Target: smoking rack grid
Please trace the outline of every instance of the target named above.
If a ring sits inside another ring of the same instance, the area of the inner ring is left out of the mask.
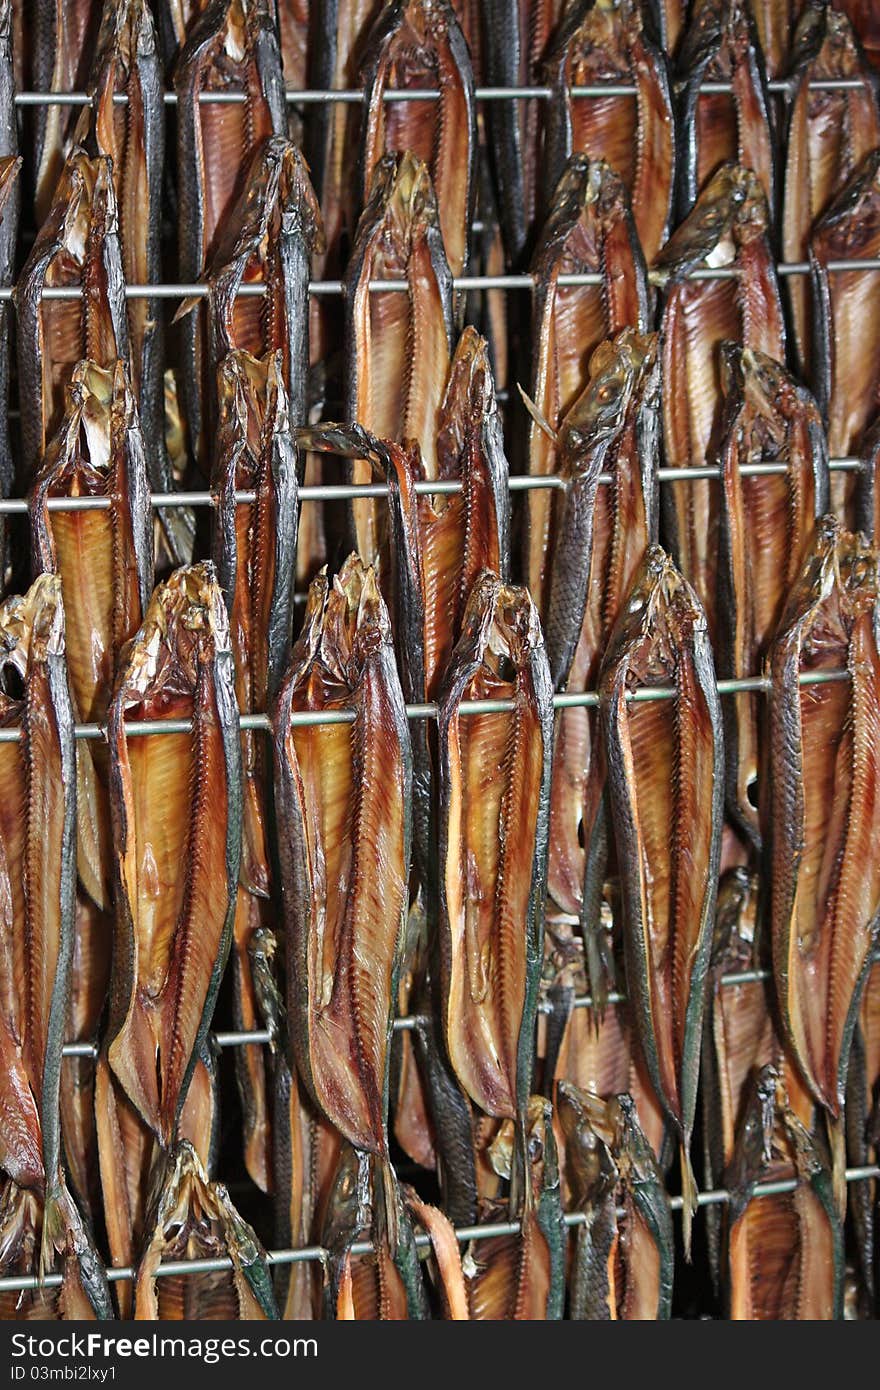
[[[387,484],[302,485],[298,492],[300,502],[388,496]],[[533,291],[536,280],[529,274],[460,276],[453,281],[455,290]],[[125,298],[175,299],[208,295],[206,284],[164,282],[156,285],[126,285]],[[364,98],[361,90],[286,90],[288,105],[359,104]],[[476,87],[476,101],[551,99],[552,88],[522,85],[510,87]],[[86,92],[49,93],[25,91],[14,94],[17,107],[88,105],[91,99]],[[216,496],[208,490],[151,494],[152,508],[216,506]],[[232,1269],[230,1258],[167,1262],[156,1270],[158,1278]],[[270,1250],[267,1256],[270,1267],[326,1260],[328,1252],[319,1246]],[[213,1032],[213,1040],[219,1048],[273,1044],[273,1034],[266,1029],[247,1032]],[[455,1229],[460,1243],[518,1233],[519,1222],[498,1222]],[[190,731],[189,720],[159,720],[125,726],[130,737]],[[765,676],[717,680],[718,694],[766,693],[770,683]],[[636,88],[628,83],[571,87],[570,96],[588,98],[636,96]],[[52,1273],[43,1277],[0,1277],[0,1292],[60,1286],[63,1276]],[[658,469],[660,483],[719,478],[716,466]],[[510,492],[565,488],[565,481],[559,475],[509,477]],[[49,511],[108,509],[109,498],[48,498]],[[827,271],[880,271],[880,258],[830,260]],[[598,706],[598,692],[554,695],[554,709]],[[355,713],[342,710],[331,714],[292,713],[292,724],[350,721]],[[486,700],[461,703],[462,716],[511,709],[512,701]],[[770,979],[770,971],[758,969],[722,976],[721,986],[731,987]],[[439,91],[385,91],[386,102],[439,99]],[[866,85],[859,79],[829,79],[808,84],[815,90],[851,90]],[[846,1169],[846,1183],[880,1179],[880,1164]],[[436,495],[462,491],[459,482],[419,482],[414,491]],[[64,1057],[97,1057],[95,1043],[75,1040],[63,1046]],[[822,671],[801,676],[801,684],[816,684],[849,679],[847,671]],[[340,280],[310,281],[310,295],[341,295],[344,288]],[[754,1188],[757,1197],[781,1194],[795,1188],[794,1180],[763,1183]],[[686,277],[705,280],[736,278],[739,272],[729,268],[699,269]],[[697,1193],[699,1208],[727,1203],[730,1194],[724,1188]],[[779,262],[775,272],[782,277],[810,275],[809,262]],[[743,476],[784,474],[784,464],[752,464],[741,467]],[[242,93],[200,93],[201,103],[234,104],[245,100]],[[269,731],[271,726],[265,714],[240,716],[241,730]],[[860,458],[844,457],[829,460],[831,472],[860,471],[864,465]],[[77,724],[76,739],[99,739],[106,736],[106,724]],[[437,718],[436,704],[408,704],[407,715],[412,720]],[[558,276],[560,286],[601,284],[601,275],[586,274]],[[27,498],[0,499],[0,515],[28,513]],[[79,287],[49,288],[42,290],[43,299],[78,298]],[[638,700],[670,699],[675,691],[661,688],[626,696]],[[407,291],[405,281],[370,282],[370,292]],[[135,1268],[106,1268],[109,1283],[133,1279]],[[767,91],[786,97],[798,84],[771,80]],[[730,83],[704,83],[700,89],[708,94],[731,93]],[[411,1030],[418,1021],[413,1015],[395,1019],[394,1032]],[[587,1220],[583,1213],[567,1213],[564,1218],[567,1227],[575,1227]],[[259,284],[242,284],[237,293],[258,296],[265,291]],[[0,742],[16,741],[21,734],[17,728],[0,729]],[[649,282],[660,287],[667,283],[667,275],[649,270]],[[370,1241],[352,1245],[352,1254],[371,1253]],[[236,503],[253,502],[254,492],[236,491]],[[592,1008],[592,996],[575,998],[574,1008]],[[0,302],[13,300],[13,289],[0,286]],[[624,995],[614,991],[607,996],[609,1005],[625,1001]],[[166,90],[163,103],[176,107],[177,94]],[[682,1211],[682,1197],[669,1198],[672,1211]],[[415,1236],[419,1249],[431,1245],[428,1236]],[[127,105],[127,96],[116,94],[114,102]],[[609,484],[610,474],[600,474],[599,484]]]

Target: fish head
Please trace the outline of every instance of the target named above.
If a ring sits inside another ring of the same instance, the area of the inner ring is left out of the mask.
[[[229,353],[221,362],[217,370],[219,413],[219,437],[218,456],[221,461],[227,449],[245,441],[252,461],[259,460],[266,441],[278,432],[287,433],[290,427],[287,394],[285,389],[283,354],[280,349],[258,358],[243,350],[237,349]],[[243,477],[239,485],[247,486]]]
[[[437,439],[438,471],[440,479],[459,478],[462,474],[465,453],[480,436],[487,417],[495,413],[497,408],[487,341],[470,324],[462,332],[451,363],[445,394],[438,413],[438,435]]]
[[[416,249],[424,243],[429,228],[439,228],[439,217],[435,195],[428,166],[411,151],[400,154],[386,154],[377,163],[372,173],[368,199],[358,227],[357,242],[371,242],[374,248],[372,271],[375,277],[393,279],[404,271]]]
[[[617,1127],[616,1101],[607,1101],[567,1081],[561,1081],[557,1087],[557,1111],[564,1139],[566,1174],[575,1195],[575,1205],[591,1205],[615,1186],[617,1171],[611,1150]]]
[[[591,468],[600,466],[610,445],[620,437],[631,418],[633,403],[643,406],[647,392],[654,398],[659,382],[657,371],[657,334],[642,335],[631,329],[624,329],[616,338],[600,343],[590,358],[588,383],[561,421],[557,435],[561,474],[567,478],[579,478],[590,472]]]
[[[45,662],[49,656],[64,655],[64,613],[60,575],[45,573],[37,577],[25,595],[7,597],[0,606],[0,722],[8,723],[21,709],[25,679],[30,665],[35,662]]]
[[[200,664],[230,650],[228,615],[212,561],[203,561],[177,570],[154,591],[143,623],[139,631],[123,651],[114,704],[121,696],[121,705],[127,708],[148,696],[150,705],[159,714],[180,695],[191,695],[197,684]]]
[[[712,967],[731,974],[738,968],[744,970],[750,968],[753,962],[756,939],[759,878],[742,864],[729,869],[720,880],[717,897],[712,955]]]

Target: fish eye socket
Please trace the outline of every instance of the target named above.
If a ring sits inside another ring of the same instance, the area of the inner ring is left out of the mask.
[[[14,662],[4,662],[0,668],[0,690],[8,698],[16,702],[25,699],[25,684],[23,675]]]

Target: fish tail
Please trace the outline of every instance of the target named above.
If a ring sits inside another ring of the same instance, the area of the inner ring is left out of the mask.
[[[693,1217],[697,1209],[697,1201],[698,1189],[690,1158],[689,1148],[686,1142],[682,1142],[680,1149],[680,1159],[682,1182],[682,1202],[683,1236],[685,1258],[690,1264],[691,1258],[691,1248]]]

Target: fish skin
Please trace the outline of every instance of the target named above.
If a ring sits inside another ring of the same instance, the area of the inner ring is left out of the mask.
[[[474,1155],[473,1117],[469,1104],[437,1040],[436,1026],[432,1017],[423,1016],[416,1019],[414,1030],[415,1053],[423,1082],[428,1111],[433,1124],[437,1169],[443,1195],[443,1209],[455,1226],[474,1224],[477,1212],[477,1184]]]
[[[558,440],[559,470],[567,485],[555,503],[551,529],[553,548],[545,638],[554,690],[577,693],[594,689],[608,639],[646,548],[657,540],[659,519],[660,369],[658,337],[624,329],[617,337],[598,346],[590,361],[590,381],[560,425]],[[588,988],[601,1011],[613,982],[596,949],[608,857],[608,816],[596,709],[582,708],[557,711],[550,818],[549,897],[559,910],[579,919],[586,948]],[[602,472],[612,475],[609,485],[597,484]]]
[[[862,995],[859,1017],[853,1036],[853,1047],[848,1074],[845,1116],[847,1140],[847,1163],[860,1167],[875,1163],[880,1146],[880,962],[875,959]],[[863,1316],[870,1317],[876,1308],[876,1215],[877,1183],[875,1179],[853,1184],[848,1193],[848,1213],[852,1223]]]
[[[1,155],[0,160],[0,287],[8,289],[12,285],[15,249],[17,237],[20,206],[19,179],[22,160],[14,155]],[[8,498],[12,492],[15,475],[15,462],[11,447],[9,432],[10,308],[7,300],[0,301],[0,498]],[[8,521],[4,516],[0,521],[0,578],[5,584]],[[3,66],[0,57],[0,111],[2,107]]]
[[[22,161],[18,154],[18,127],[15,100],[15,26],[11,0],[0,0],[0,287],[7,289],[12,287],[21,204],[20,176]],[[0,499],[8,498],[12,491],[15,474],[15,464],[9,436],[10,310],[8,300],[0,302]],[[6,553],[8,522],[6,517],[0,517],[0,581],[5,585],[7,557]]]
[[[726,1215],[725,1263],[728,1316],[732,1319],[832,1319],[842,1317],[843,1271],[843,1231],[834,1204],[831,1173],[818,1147],[792,1111],[778,1070],[766,1065],[753,1079],[725,1183],[731,1195]],[[756,1197],[753,1190],[759,1182],[781,1179],[796,1179],[795,1194]],[[770,1289],[761,1290],[760,1281],[770,1282]],[[799,1244],[796,1254],[792,1247],[796,1239]]]
[[[135,1267],[141,1254],[155,1171],[162,1161],[157,1138],[128,1099],[108,1064],[106,1044],[102,1046],[96,1062],[94,1092],[98,1155],[104,1222],[113,1267]],[[200,1049],[179,1122],[180,1138],[191,1143],[205,1171],[212,1172],[218,1142],[219,1110],[215,1061],[208,1040]],[[115,1283],[114,1294],[119,1318],[131,1319],[135,1292],[130,1280]]]
[[[649,329],[650,307],[647,272],[624,184],[606,164],[573,154],[561,178],[532,263],[536,286],[533,311],[533,338],[537,346],[533,367],[532,401],[553,431],[587,385],[590,356],[599,343],[630,326],[642,333]],[[529,496],[526,526],[525,574],[540,612],[546,612],[547,558],[552,505],[550,495],[535,491]],[[558,451],[533,416],[529,428],[529,472],[537,476],[558,471]],[[600,286],[560,286],[559,275],[584,272],[600,273],[603,278]]]
[[[283,1048],[279,1046],[275,1054],[275,1090],[273,1100],[273,1172],[276,1216],[275,1241],[280,1248],[301,1247],[320,1244],[343,1141],[341,1135],[312,1105],[295,1073],[291,1073]],[[287,1267],[280,1265],[276,1267],[276,1295],[284,1321],[320,1318],[323,1295],[323,1269],[312,1262],[304,1261]]]
[[[880,27],[877,14],[872,0],[840,0],[840,7],[847,13],[875,67],[880,67]]]
[[[304,159],[296,146],[282,136],[271,136],[250,155],[239,195],[218,232],[217,245],[204,277],[208,287],[207,323],[210,367],[215,372],[229,353],[240,349],[260,358],[273,351],[282,352],[282,377],[293,427],[305,424],[307,415],[307,373],[303,364],[309,360],[309,312],[308,287],[313,255],[323,249],[323,231],[320,211]],[[255,300],[237,298],[242,284],[257,281],[270,287],[268,297]],[[190,299],[182,305],[177,318],[199,312],[200,300]],[[206,397],[213,397],[213,386],[202,391],[202,414],[206,414]]]
[[[4,1169],[12,1178],[4,1203],[0,1260],[13,1272],[46,1273],[63,1266],[61,1302],[82,1300],[80,1316],[106,1316],[109,1303],[102,1270],[66,1183],[62,1155],[59,1093],[74,941],[76,785],[73,712],[67,683],[63,600],[58,577],[40,575],[23,598],[11,596],[0,607],[4,686],[0,701],[0,721],[21,726],[21,738],[3,746],[0,833],[3,902],[2,953],[7,969],[0,1018],[4,1120],[0,1148]],[[19,697],[6,693],[14,672],[22,689]]]
[[[238,1215],[223,1184],[210,1181],[192,1145],[182,1140],[167,1158],[151,1203],[143,1249],[136,1273],[134,1320],[275,1320],[278,1316],[266,1255],[252,1228]],[[155,1278],[159,1264],[177,1259],[217,1258],[230,1257],[233,1269],[214,1273],[191,1273],[187,1276]]]
[[[352,459],[352,480],[386,482],[390,490],[386,521],[380,512],[377,533],[385,534],[378,569],[380,588],[389,605],[395,654],[404,698],[408,704],[426,701],[426,591],[423,550],[420,534],[420,501],[413,487],[416,480],[425,476],[423,462],[416,440],[399,445],[374,436],[358,424],[344,425],[329,422],[297,432],[299,447]],[[425,884],[432,869],[430,861],[432,806],[432,755],[427,723],[422,721],[410,737],[413,761],[413,833],[415,865]],[[364,504],[352,503],[353,509]]]
[[[328,1252],[325,1292],[325,1319],[335,1320],[426,1320],[429,1316],[427,1296],[410,1218],[392,1167],[346,1145],[342,1149],[326,1213],[321,1243]],[[372,1242],[373,1254],[353,1255],[352,1246],[362,1238]]]
[[[417,444],[396,445],[372,436],[359,426],[322,425],[299,433],[300,444],[314,449],[339,453],[354,460],[354,472],[366,466],[369,477],[389,481],[389,544],[380,569],[382,587],[391,607],[397,657],[405,698],[410,704],[434,700],[458,636],[472,585],[482,568],[492,568],[505,580],[509,568],[510,534],[509,472],[486,341],[469,325],[459,339],[436,416],[435,469],[430,475]],[[428,726],[423,723],[413,734],[416,857],[423,876],[431,872],[433,756]],[[415,493],[414,484],[431,479],[462,482],[462,493],[440,499]]]
[[[721,345],[723,402],[717,451],[720,473],[719,642],[716,649],[720,677],[744,678],[762,670],[766,654],[781,617],[788,593],[798,574],[817,519],[829,509],[828,448],[818,407],[810,393],[777,362],[760,352],[727,342]],[[765,710],[761,693],[732,696],[724,705],[727,772],[727,813],[738,832],[759,853],[761,844],[759,805],[762,793],[761,722]],[[739,470],[744,463],[784,463],[785,476],[743,477]]]
[[[569,157],[578,152],[595,161],[603,158],[615,171],[627,189],[639,238],[647,263],[651,264],[672,230],[677,160],[676,114],[669,68],[664,53],[654,44],[639,0],[615,0],[614,5],[578,0],[566,9],[544,64],[553,94],[545,113],[545,185],[548,204]],[[571,86],[634,83],[638,97],[575,98],[570,95]]]
[[[505,250],[509,267],[519,267],[524,261],[544,201],[541,171],[543,136],[543,104],[540,100],[488,102],[485,116]],[[486,36],[486,79],[493,86],[529,85],[539,77],[539,66],[562,13],[565,0],[484,0],[483,7]]]
[[[142,626],[126,652],[109,709],[111,797],[115,849],[114,884],[117,918],[108,1042],[109,1064],[130,1100],[167,1150],[173,1144],[198,1052],[207,1033],[231,939],[240,864],[242,796],[240,738],[227,613],[211,562],[177,570],[153,595]],[[192,734],[151,736],[147,745],[127,735],[123,725],[153,711],[160,717],[177,714],[194,720]],[[150,821],[147,782],[151,775],[169,788],[163,798],[162,841]],[[187,827],[177,843],[167,813],[178,804]],[[144,1067],[144,1057],[158,1053],[158,1065]],[[204,825],[210,796],[211,825]]]
[[[103,0],[41,0],[32,7],[32,81],[33,88],[38,91],[65,92],[83,90],[88,74],[89,64],[99,29]],[[37,225],[41,225],[48,216],[68,151],[70,129],[76,111],[62,105],[39,105],[36,110],[29,145],[29,186],[33,187]]]
[[[537,612],[526,590],[505,585],[488,569],[477,578],[468,601],[462,632],[438,695],[439,755],[440,1008],[447,1053],[455,1072],[470,1097],[486,1114],[521,1120],[533,1081],[535,1017],[541,966],[552,742],[552,686]],[[514,710],[506,714],[459,715],[460,701],[485,695],[513,697]],[[510,872],[506,850],[513,838],[509,826],[516,826],[516,859]],[[497,826],[487,845],[480,823]],[[485,904],[472,922],[470,904]],[[499,669],[490,663],[490,653],[499,657]]]
[[[627,984],[633,1015],[651,1081],[681,1143],[686,1251],[689,1247],[689,1217],[696,1190],[690,1165],[689,1148],[695,1113],[701,1037],[720,854],[723,811],[723,746],[721,713],[705,615],[691,587],[659,546],[650,547],[611,638],[599,680],[601,727],[607,762],[608,788],[622,893]],[[673,683],[676,694],[670,701],[627,702],[627,693]],[[649,797],[659,797],[652,826]]]
[[[110,160],[103,156],[92,158],[80,147],[75,147],[67,159],[47,218],[39,230],[13,293],[18,323],[18,365],[21,396],[32,404],[21,417],[23,479],[30,483],[49,440],[59,427],[64,408],[64,395],[73,365],[87,356],[104,368],[128,356],[128,326],[116,204]],[[83,285],[83,297],[61,302],[42,301],[43,288],[60,285]]]
[[[557,1112],[565,1143],[566,1176],[571,1190],[570,1210],[587,1216],[575,1235],[574,1266],[569,1277],[570,1316],[576,1320],[664,1320],[670,1317],[674,1258],[674,1235],[669,1201],[654,1153],[640,1128],[633,1099],[626,1093],[605,1101],[564,1081],[557,1086]]]
[[[677,220],[682,221],[693,209],[709,178],[725,163],[734,160],[753,171],[763,187],[771,230],[776,226],[778,191],[776,141],[766,84],[764,64],[753,16],[746,0],[705,0],[694,12],[682,39],[678,59],[681,87],[679,127],[684,136],[679,150]],[[734,90],[728,95],[702,93],[703,82],[730,81]]]
[[[792,58],[793,89],[789,99],[781,235],[782,258],[787,262],[804,262],[808,257],[813,225],[870,151],[880,144],[880,78],[872,69],[845,15],[822,0],[811,0],[805,6],[795,37]],[[810,282],[805,276],[791,276],[787,282],[794,359],[803,380],[811,381],[813,370],[813,306]],[[810,89],[812,81],[861,78],[863,87],[837,91]]]
[[[214,518],[213,558],[229,616],[238,708],[242,714],[265,713],[283,673],[291,645],[298,510],[297,461],[284,385],[284,355],[280,348],[259,360],[239,349],[228,354],[217,371],[220,426],[215,453],[212,483],[218,502]],[[271,754],[263,734],[242,731],[243,840],[239,892],[233,934],[235,1024],[245,1032],[261,1026],[257,979],[252,968],[250,949],[259,932],[274,922],[272,857],[270,848]],[[244,1120],[246,1161],[250,1174],[264,1191],[271,1185],[270,1088],[267,1059],[262,1048],[242,1048],[235,1053]],[[247,506],[235,503],[235,490],[254,491],[257,499]]]
[[[67,648],[72,699],[76,716],[85,723],[104,721],[122,648],[139,627],[153,586],[151,519],[146,445],[126,364],[119,360],[106,370],[88,359],[75,365],[65,394],[66,408],[58,433],[51,440],[29,494],[33,572],[59,574],[68,605]],[[83,886],[99,909],[111,909],[112,858],[107,759],[104,746],[81,741],[77,748],[78,810],[78,869]],[[48,510],[51,497],[108,496],[110,509],[58,512]]]
[[[703,1115],[703,1141],[706,1183],[709,1190],[719,1187],[733,1158],[736,1139],[753,1073],[766,1065],[782,1065],[782,1048],[773,1021],[771,992],[766,980],[724,985],[723,977],[760,969],[764,958],[759,920],[760,877],[741,864],[724,872],[719,882],[704,1029],[701,1080]],[[707,1235],[713,1279],[718,1288],[721,1281],[721,1213],[708,1213]]]
[[[411,1186],[405,1184],[401,1190],[405,1207],[430,1240],[436,1271],[436,1283],[439,1287],[444,1319],[449,1320],[469,1320],[469,1308],[462,1264],[461,1250],[451,1218],[445,1211],[422,1200]]]
[[[63,1057],[60,1091],[61,1128],[65,1162],[72,1191],[84,1215],[92,1222],[101,1205],[95,1106],[95,1061],[93,1057]],[[66,1021],[66,1038],[96,1042],[108,993],[112,942],[112,916],[99,911],[80,888],[77,896],[70,990]]]
[[[314,25],[315,0],[275,0],[274,7],[285,88],[299,91],[309,88],[308,63]],[[290,137],[298,146],[302,146],[304,120],[292,104],[288,109],[288,128]]]
[[[756,27],[768,79],[777,80],[788,77],[795,66],[799,23],[804,22],[804,15],[825,7],[829,0],[749,0],[749,5]]]
[[[473,73],[467,44],[449,0],[392,0],[379,13],[366,39],[362,70],[364,101],[359,184],[364,201],[370,197],[375,169],[387,153],[409,153],[426,163],[435,191],[443,240],[453,277],[464,274],[468,263],[470,230],[475,208],[477,128]],[[383,97],[385,90],[440,88],[440,101],[385,104]]]
[[[689,0],[656,0],[655,9],[659,35],[663,48],[670,60],[676,56],[686,24],[687,13],[689,6]]]
[[[0,1182],[0,1277],[38,1277],[51,1272],[62,1273],[62,1284],[55,1287],[42,1286],[23,1292],[11,1291],[0,1294],[0,1321],[104,1320],[113,1317],[102,1263],[76,1207],[65,1188],[47,1202],[34,1191],[19,1187],[12,1179],[4,1177]],[[57,1271],[54,1258],[44,1266],[46,1223],[50,1223],[57,1242]]]
[[[265,713],[281,681],[291,645],[298,503],[297,460],[284,381],[283,353],[280,349],[258,359],[241,350],[232,351],[222,362],[217,376],[220,420],[212,482],[218,500],[212,548],[217,577],[229,614],[237,704],[242,714]],[[242,884],[248,891],[264,898],[271,895],[271,868],[268,844],[269,772],[258,734],[242,733],[245,804]],[[255,491],[255,502],[244,505],[235,503],[235,490]]]
[[[390,1040],[404,937],[411,836],[412,757],[404,701],[394,661],[389,619],[372,570],[352,555],[332,585],[323,572],[311,585],[305,623],[272,709],[283,915],[286,929],[289,1031],[299,1071],[317,1105],[355,1146],[388,1162],[387,1124]],[[355,723],[292,727],[290,716],[300,710],[327,711],[355,707]]]
[[[872,306],[880,293],[880,273],[865,271],[828,273],[827,264],[832,260],[871,258],[880,248],[880,149],[869,153],[815,224],[809,249],[815,320],[813,361],[815,394],[826,423],[831,458],[858,454],[865,430],[873,420],[880,381],[880,370],[873,368],[880,337]],[[851,520],[853,482],[845,480],[832,490],[832,507],[847,525]]]
[[[680,225],[658,258],[657,267],[667,278],[661,335],[662,344],[664,445],[667,465],[677,469],[709,464],[713,430],[717,428],[721,399],[721,342],[728,338],[783,362],[786,339],[782,307],[768,235],[767,206],[758,181],[750,171],[729,163],[716,172],[686,221]],[[692,583],[708,616],[710,635],[717,641],[717,563],[720,493],[719,483],[704,479],[666,485],[662,497],[662,535],[687,578]],[[691,269],[729,267],[742,271],[738,279],[701,281],[687,278]]]
[[[249,157],[267,137],[287,134],[287,113],[278,37],[271,0],[257,0],[242,9],[239,0],[212,0],[191,27],[175,68],[174,85],[177,93],[178,247],[180,277],[185,283],[198,281],[211,261],[226,222],[241,191]],[[192,453],[204,475],[209,474],[207,432],[212,422],[200,392],[206,346],[206,330],[201,313],[184,315],[180,328],[181,381]],[[229,105],[199,103],[198,93],[206,90],[245,91],[245,103]]]
[[[861,450],[862,469],[858,477],[855,495],[855,507],[856,529],[874,543],[880,542],[880,490],[877,486],[877,471],[880,464],[880,420],[876,420],[864,437]]]
[[[345,350],[346,380],[346,419],[389,441],[417,440],[427,477],[437,475],[436,444],[439,411],[445,391],[453,343],[453,305],[452,276],[443,245],[437,203],[427,165],[408,153],[383,157],[374,170],[370,196],[359,223],[351,257],[344,279],[346,306]],[[352,502],[352,527],[357,548],[366,563],[376,563],[383,543],[379,506],[373,501]],[[370,280],[405,278],[410,292],[370,293]],[[354,468],[352,482],[371,482],[371,465],[362,462]]]
[[[567,1240],[560,1194],[560,1169],[554,1132],[552,1104],[543,1096],[530,1096],[522,1118],[524,1130],[521,1140],[512,1134],[513,1122],[505,1121],[489,1152],[499,1174],[513,1180],[508,1198],[483,1204],[480,1224],[497,1220],[518,1220],[522,1229],[516,1235],[484,1237],[470,1244],[466,1261],[470,1315],[473,1320],[561,1320],[565,1296],[565,1257]]]
[[[769,726],[771,856],[771,925],[774,980],[784,1034],[808,1090],[836,1125],[843,1110],[851,1039],[880,921],[880,884],[868,848],[873,842],[877,817],[875,737],[880,656],[878,652],[878,552],[861,537],[849,533],[831,516],[821,519],[766,661],[770,680]],[[797,677],[806,672],[845,667],[849,681],[800,688]]]
[[[0,608],[4,687],[0,699],[0,718],[4,725],[21,725],[24,737],[3,747],[2,759],[3,792],[0,843],[2,858],[2,947],[4,974],[0,1035],[3,1085],[0,1155],[3,1169],[18,1184],[43,1194],[59,1169],[58,1097],[63,1026],[58,1016],[65,1003],[72,930],[75,867],[71,868],[69,839],[75,819],[75,779],[72,775],[73,727],[64,664],[64,618],[59,583],[43,578],[23,598],[11,597]],[[50,889],[36,890],[30,885],[50,875]],[[21,688],[21,695],[6,694],[15,681]],[[41,864],[39,836],[43,835],[45,862]]]

